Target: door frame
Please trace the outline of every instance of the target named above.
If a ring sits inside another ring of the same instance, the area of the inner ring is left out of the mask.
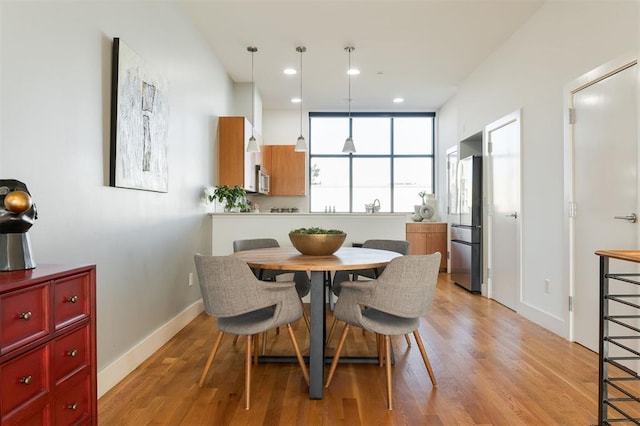
[[[518,122],[519,130],[519,143],[520,147],[518,159],[520,163],[519,172],[519,191],[518,210],[519,218],[516,231],[517,237],[517,270],[516,274],[518,278],[517,287],[517,291],[516,312],[520,311],[520,307],[522,299],[522,285],[523,281],[522,272],[522,224],[524,217],[522,206],[522,137],[521,108],[485,126],[483,137],[483,167],[484,173],[483,203],[485,208],[483,208],[483,223],[486,224],[483,228],[483,264],[486,265],[483,272],[483,281],[487,286],[483,285],[482,294],[488,298],[492,298],[493,289],[492,270],[493,270],[492,247],[493,242],[491,236],[492,232],[493,202],[493,169],[492,158],[490,155],[490,132],[501,128],[513,122]]]
[[[574,313],[570,308],[572,299],[575,294],[575,224],[573,215],[575,199],[574,172],[574,137],[573,126],[571,122],[574,94],[613,75],[637,64],[638,54],[629,53],[597,67],[565,85],[564,94],[564,175],[564,209],[563,222],[564,246],[562,251],[563,277],[563,297],[566,302],[563,317],[564,325],[563,334],[569,341],[575,341],[574,328]],[[640,132],[637,140],[640,144]]]

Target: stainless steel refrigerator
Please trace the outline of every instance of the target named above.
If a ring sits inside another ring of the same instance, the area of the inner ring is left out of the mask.
[[[455,215],[450,215],[451,223],[451,277],[454,282],[472,292],[477,293],[481,292],[482,275],[482,157],[473,155],[459,160],[457,170],[457,179],[450,184],[456,185],[457,202]]]

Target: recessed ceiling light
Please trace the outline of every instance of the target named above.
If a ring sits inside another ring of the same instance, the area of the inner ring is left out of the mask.
[[[404,102],[404,99],[400,97],[397,97],[393,99],[393,102],[396,103],[400,103]]]
[[[360,74],[360,70],[353,68],[352,68],[347,71],[347,74],[352,75],[356,75]]]
[[[291,101],[293,103],[300,103],[301,101],[301,99],[299,98],[292,98]]]
[[[291,68],[287,68],[282,72],[287,75],[294,75],[298,72],[295,69]]]

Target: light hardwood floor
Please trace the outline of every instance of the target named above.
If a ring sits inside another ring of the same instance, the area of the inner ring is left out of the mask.
[[[441,274],[432,311],[422,319],[420,330],[438,382],[438,388],[432,388],[417,346],[408,347],[402,335],[392,340],[397,362],[393,368],[394,411],[386,410],[384,369],[374,365],[340,364],[323,400],[309,400],[305,383],[297,364],[260,364],[252,369],[251,410],[244,410],[244,340],[233,346],[231,336],[226,336],[204,387],[199,389],[197,383],[217,333],[215,320],[202,314],[186,327],[161,349],[99,400],[99,425],[460,425],[588,425],[597,423],[598,359],[596,354],[577,344],[569,342],[530,322],[494,301],[471,294],[450,282],[447,274]],[[345,346],[344,355],[376,354],[375,335],[354,329]],[[277,335],[273,331],[269,334],[267,350],[273,353],[291,353],[289,337],[285,331]],[[303,353],[308,350],[308,336],[305,324],[301,321],[294,326]],[[329,353],[337,346],[338,335],[334,337]]]

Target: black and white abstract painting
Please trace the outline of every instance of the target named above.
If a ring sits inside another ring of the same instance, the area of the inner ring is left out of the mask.
[[[168,126],[169,114],[167,97],[168,89],[166,80],[157,74],[152,72],[139,56],[118,38],[114,38],[113,51],[111,125],[110,186],[161,192],[168,192]]]

